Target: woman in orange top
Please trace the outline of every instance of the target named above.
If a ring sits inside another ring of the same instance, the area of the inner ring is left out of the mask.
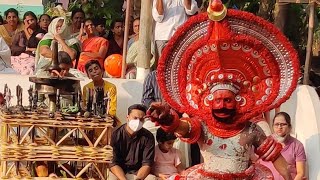
[[[80,55],[79,60],[77,65],[77,69],[83,72],[87,72],[85,70],[85,64],[90,60],[94,59],[98,60],[102,68],[105,60],[108,49],[109,43],[105,38],[100,37],[96,35],[96,30],[92,20],[90,19],[85,20],[83,31],[84,29],[84,35],[81,39],[82,43],[82,51]]]

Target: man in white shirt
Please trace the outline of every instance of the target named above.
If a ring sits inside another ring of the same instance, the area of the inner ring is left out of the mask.
[[[153,0],[152,16],[156,22],[155,26],[155,30],[156,58],[156,62],[161,54],[163,49],[168,41],[173,35],[176,31],[178,27],[184,23],[187,19],[189,15],[194,15],[198,10],[197,2],[194,0]]]

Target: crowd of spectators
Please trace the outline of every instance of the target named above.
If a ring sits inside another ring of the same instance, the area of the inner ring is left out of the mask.
[[[82,9],[74,9],[71,14],[70,21],[68,17],[51,17],[47,14],[43,14],[38,17],[33,12],[29,11],[24,13],[22,20],[19,17],[19,13],[15,8],[11,8],[4,12],[4,20],[0,15],[0,40],[1,44],[0,49],[0,74],[7,74],[36,75],[40,71],[46,70],[51,65],[52,59],[51,42],[54,40],[58,42],[58,51],[63,51],[67,52],[71,59],[73,65],[70,72],[77,77],[83,77],[87,76],[85,69],[85,64],[90,60],[98,60],[104,71],[104,62],[107,56],[115,54],[122,54],[124,39],[124,24],[122,19],[116,19],[111,23],[109,32],[105,29],[106,20],[102,18],[89,19],[85,19],[85,14]],[[139,25],[136,25],[135,32],[139,29]],[[103,73],[105,78],[109,76],[105,73]]]
[[[86,15],[81,8],[77,8],[72,11],[70,17],[51,17],[45,13],[37,17],[33,12],[28,11],[22,15],[13,7],[4,12],[4,20],[0,15],[0,36],[2,43],[0,49],[0,56],[3,62],[0,63],[0,73],[12,73],[24,75],[34,75],[41,69],[46,69],[51,61],[52,52],[50,52],[51,41],[54,40],[58,41],[59,47],[59,51],[66,51],[71,57],[73,64],[70,72],[75,74],[76,77],[83,76],[87,76],[84,67],[87,62],[92,59],[98,60],[101,66],[104,70],[106,58],[111,55],[118,54],[122,55],[123,51],[123,45],[127,44],[127,49],[126,68],[127,78],[136,78],[136,68],[138,60],[140,19],[136,16],[130,23],[130,31],[128,43],[124,43],[124,23],[123,19],[114,19],[108,28],[106,28],[106,19],[101,17],[90,19],[86,19]],[[154,33],[151,38],[155,41],[151,43],[151,49],[152,59],[150,59],[150,65],[152,69],[156,68],[159,57],[168,40],[172,37],[177,28],[181,25],[191,16],[199,12],[196,0],[178,0],[173,3],[166,0],[153,0],[152,14],[155,24],[154,29]],[[107,73],[109,72],[105,70],[104,77],[116,77]],[[8,46],[10,51],[5,47]],[[53,20],[57,18],[61,20]]]

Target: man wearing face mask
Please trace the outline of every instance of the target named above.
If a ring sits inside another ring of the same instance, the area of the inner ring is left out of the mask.
[[[111,141],[111,145],[113,148],[113,159],[111,165],[109,177],[108,179],[113,180],[140,180],[144,179],[147,180],[156,179],[155,176],[150,174],[151,167],[154,161],[154,152],[155,142],[153,134],[146,129],[142,127],[144,122],[144,118],[146,113],[146,107],[141,104],[135,104],[128,107],[127,123],[121,126],[115,130],[112,134]]]

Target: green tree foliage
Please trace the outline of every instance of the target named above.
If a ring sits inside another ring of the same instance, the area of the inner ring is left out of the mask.
[[[121,0],[77,0],[69,4],[68,12],[69,11],[71,11],[76,8],[80,8],[85,12],[86,16],[86,18],[105,18],[106,20],[106,24],[108,27],[111,23],[113,19],[116,19],[122,16],[122,5],[123,1]]]
[[[306,48],[308,31],[308,13],[309,9],[307,4],[289,4],[288,17],[286,20],[286,23],[284,33],[293,44],[298,51],[301,56],[301,61],[304,62],[304,56]],[[232,8],[250,12],[259,15],[259,8],[263,8],[262,4],[262,0],[221,0],[228,8]],[[314,38],[314,42],[318,44],[320,43],[320,27],[318,21],[320,17],[320,9],[316,7],[316,20]],[[274,19],[273,15],[275,10],[273,4],[271,8],[266,9],[263,11],[269,11],[266,13],[269,17],[262,17],[273,23]],[[209,0],[203,0],[202,5],[204,9],[208,6]],[[263,0],[267,3],[269,1],[274,3],[274,0]],[[319,47],[320,52],[320,44]]]

